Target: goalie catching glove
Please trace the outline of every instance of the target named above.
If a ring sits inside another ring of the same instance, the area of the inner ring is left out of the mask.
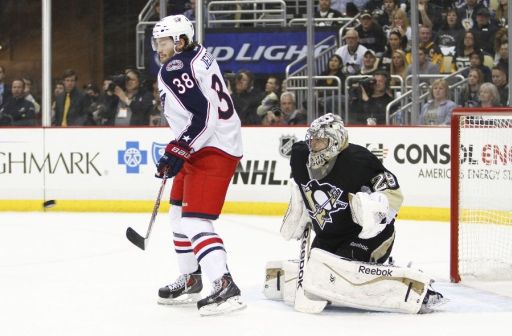
[[[158,173],[155,177],[163,178],[164,174],[166,174],[168,178],[171,178],[178,174],[182,167],[184,163],[190,159],[191,155],[191,149],[189,145],[182,141],[177,141],[172,141],[166,146],[164,155],[160,159],[158,163],[157,168]]]
[[[369,239],[374,237],[380,233],[386,227],[389,208],[389,203],[387,198],[383,193],[379,192],[370,193],[364,192],[358,192],[355,195],[351,193],[349,199],[352,217],[353,221],[361,226],[362,230],[358,236],[360,239]]]
[[[297,240],[301,238],[307,225],[310,221],[310,218],[303,202],[302,196],[299,187],[293,179],[289,180],[291,196],[289,204],[280,229],[281,236],[286,240],[294,239]]]

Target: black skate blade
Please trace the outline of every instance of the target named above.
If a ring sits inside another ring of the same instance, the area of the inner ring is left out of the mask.
[[[145,250],[145,238],[140,235],[134,230],[130,227],[128,227],[128,229],[126,231],[126,235],[127,239],[131,242],[136,246],[143,250]]]

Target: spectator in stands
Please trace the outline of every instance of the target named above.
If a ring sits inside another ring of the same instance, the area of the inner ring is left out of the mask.
[[[476,25],[473,26],[471,30],[474,32],[475,38],[479,43],[479,45],[483,51],[489,54],[494,56],[495,52],[495,35],[499,28],[495,23],[491,21],[490,17],[490,13],[488,8],[483,7],[478,10],[476,18]]]
[[[496,87],[499,93],[501,106],[508,106],[508,82],[507,71],[503,68],[495,65],[492,69],[492,82]]]
[[[478,2],[480,0],[465,0],[465,4],[459,8],[458,12],[458,16],[461,20],[462,25],[466,31],[470,30],[476,23],[476,19],[477,13],[480,9],[486,7]]]
[[[72,69],[66,69],[63,74],[64,92],[56,98],[55,113],[54,119],[52,125],[59,126],[65,127],[70,126],[80,126],[84,124],[86,116],[85,113],[84,98],[83,94],[76,86],[78,78],[76,72]]]
[[[359,92],[351,105],[352,109],[349,112],[349,119],[353,124],[374,125],[386,125],[386,107],[393,99],[392,95],[389,90],[389,77],[385,71],[377,71],[373,76],[373,81],[360,81],[357,90]]]
[[[438,46],[434,42],[432,38],[432,29],[426,26],[422,26],[418,28],[419,36],[419,43],[418,48],[426,50],[426,55],[429,59],[431,63],[438,65],[439,68],[443,61],[443,56]],[[408,64],[412,64],[412,56],[410,52],[406,54]]]
[[[340,21],[330,20],[331,19],[341,18],[344,16],[338,10],[331,8],[331,0],[319,0],[317,9],[315,9],[314,18],[321,19],[327,19],[329,20],[316,22],[316,26],[329,26],[333,25],[340,26]]]
[[[3,104],[3,103],[7,101],[7,100],[11,95],[10,89],[8,85],[4,82],[5,76],[5,69],[4,67],[0,65],[0,108]]]
[[[332,78],[319,80],[317,81],[316,85],[322,87],[335,87],[340,88],[342,94],[338,96],[338,93],[331,91],[326,92],[321,90],[318,92],[318,96],[326,108],[326,112],[330,112],[334,113],[337,111],[333,108],[339,103],[344,104],[344,98],[345,76],[342,71],[343,65],[341,58],[337,55],[333,54],[330,58],[326,69],[322,72],[321,76],[331,76],[339,78],[339,84],[337,80]]]
[[[335,53],[341,57],[344,66],[343,71],[345,75],[352,75],[357,74],[362,66],[364,53],[368,49],[359,43],[359,36],[358,32],[354,29],[348,29],[344,37],[346,44],[337,49]]]
[[[508,4],[509,0],[499,0],[499,3],[495,13],[495,18],[498,23],[499,26],[503,27],[507,26],[508,22]]]
[[[149,118],[153,103],[152,105],[153,98],[152,93],[141,87],[140,74],[138,70],[129,68],[125,70],[124,75],[125,83],[113,81],[115,85],[113,92],[119,99],[116,113],[113,119],[115,126],[138,126],[149,125]]]
[[[419,125],[449,125],[451,121],[451,116],[452,110],[457,106],[454,102],[448,99],[448,83],[443,79],[437,79],[432,84],[430,95],[432,99],[427,102],[422,108],[420,113],[419,120]]]
[[[323,76],[334,76],[339,78],[340,82],[340,87],[343,92],[345,77],[342,70],[343,68],[343,62],[340,56],[334,53],[329,59],[327,67],[321,74]],[[338,86],[338,82],[333,79],[322,79],[317,82],[317,86]]]
[[[264,96],[264,93],[254,88],[254,77],[251,71],[245,70],[239,70],[235,76],[235,83],[232,97],[235,109],[236,110],[241,121],[242,125],[260,125],[260,118],[257,114],[257,108],[260,104]]]
[[[257,113],[259,117],[263,118],[268,112],[274,110],[275,108],[279,107],[280,87],[281,86],[279,78],[271,74],[267,79],[265,86],[265,95],[257,109]]]
[[[454,56],[455,54],[458,43],[465,31],[460,22],[458,18],[458,13],[455,8],[451,8],[446,11],[446,16],[434,40],[434,42],[439,48],[441,52],[444,56]],[[449,69],[446,70],[449,72]],[[445,73],[444,71],[441,72]]]
[[[394,12],[398,9],[400,8],[400,4],[398,0],[383,0],[383,9],[382,14],[378,16],[378,20],[377,20],[380,26],[383,27],[384,31],[387,32],[392,24],[393,22]]]
[[[495,41],[494,43],[496,54],[491,56],[493,56],[495,60],[498,58],[498,54],[500,50],[503,43],[508,43],[508,28],[504,27],[500,27],[502,28],[499,28],[495,35]]]
[[[397,50],[405,51],[406,41],[405,43],[406,38],[402,36],[399,32],[395,30],[390,32],[388,39],[388,41],[385,52],[379,65],[389,71],[391,66],[393,53]]]
[[[65,90],[63,82],[60,80],[56,82],[54,87],[53,94],[52,108],[51,119],[54,120],[55,114],[56,103],[56,99],[59,95],[63,94]]]
[[[33,104],[29,101],[25,99],[24,89],[25,85],[23,79],[17,78],[12,81],[11,89],[12,95],[4,103],[0,109],[0,125],[13,126],[34,126],[37,124],[35,116],[35,109]]]
[[[88,83],[84,88],[84,102],[86,118],[85,119],[84,125],[88,126],[97,125],[96,121],[96,117],[99,113],[100,99],[100,91],[97,85],[93,83]]]
[[[469,63],[470,68],[477,68],[482,72],[483,76],[483,81],[486,82],[491,82],[492,80],[492,76],[491,69],[487,66],[484,63],[484,53],[480,50],[475,50],[475,51],[471,53],[469,57],[470,61],[470,65]],[[469,72],[469,69],[466,70],[461,73],[463,76],[467,76]],[[485,55],[490,58],[490,55]]]
[[[479,91],[480,87],[484,82],[482,73],[479,69],[475,68],[470,68],[467,78],[467,82],[463,87],[459,94],[458,101],[459,105],[465,107],[476,107],[480,105],[479,96]]]
[[[397,30],[401,35],[401,36],[405,36],[407,39],[407,48],[410,48],[410,44],[412,40],[412,28],[410,27],[409,20],[407,16],[406,12],[400,9],[398,9],[394,12],[393,17],[393,22],[388,33],[388,39],[390,31]]]
[[[480,107],[486,108],[487,107],[497,107],[501,106],[500,99],[500,95],[496,86],[492,83],[483,83],[480,87],[479,91],[479,95]]]
[[[266,126],[279,125],[303,125],[307,124],[307,116],[305,111],[297,108],[295,95],[292,92],[286,91],[281,94],[280,101],[280,105],[278,109],[274,109],[266,114],[262,121],[262,125]]]
[[[423,27],[428,27],[432,30],[436,30],[440,28],[442,21],[442,11],[440,7],[432,5],[428,0],[419,0],[418,3],[419,20],[419,24]]]
[[[119,103],[119,98],[114,93],[115,89],[115,85],[111,79],[104,79],[101,92],[98,98],[98,103],[95,111],[92,112],[93,118],[96,125],[103,126],[113,126],[115,121],[116,114]]]
[[[501,44],[497,54],[497,59],[495,63],[495,65],[502,67],[503,69],[507,69],[507,73],[508,75],[509,59],[508,61],[509,56],[508,47],[508,42],[506,42]]]
[[[452,63],[452,67],[454,71],[462,69],[470,66],[470,58],[469,58],[472,53],[476,51],[480,51],[479,46],[472,31],[466,31],[461,42],[460,41]]]
[[[362,75],[370,75],[375,73],[378,68],[379,64],[379,60],[376,55],[376,53],[371,49],[369,49],[365,52],[363,60],[363,65],[361,69],[359,74]]]
[[[428,56],[428,49],[424,48],[418,48],[418,74],[423,75],[435,75],[439,74],[439,65],[431,62]],[[409,65],[407,71],[407,76],[412,75],[412,65]],[[433,80],[422,78],[419,82],[430,82]]]
[[[25,76],[21,79],[23,79],[25,86],[24,90],[25,98],[33,104],[35,109],[36,115],[40,114],[41,107],[39,103],[37,102],[32,93],[32,88],[33,82],[31,78],[27,76]]]
[[[406,59],[405,52],[401,50],[395,50],[392,57],[392,62],[390,68],[390,76],[397,76],[401,77],[404,83],[406,79],[407,75],[408,65]],[[395,78],[391,78],[391,85],[401,85],[400,81]]]
[[[358,33],[359,37],[359,43],[366,47],[368,49],[372,49],[376,53],[378,57],[381,57],[385,50],[386,40],[386,36],[381,26],[377,22],[373,20],[371,13],[367,9],[361,13],[360,18],[361,24],[355,28]]]

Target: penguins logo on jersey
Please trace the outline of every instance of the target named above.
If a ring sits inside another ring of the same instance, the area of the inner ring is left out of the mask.
[[[322,230],[327,223],[332,223],[332,219],[331,215],[336,212],[347,208],[348,203],[339,200],[343,192],[342,190],[328,183],[320,183],[316,180],[311,180],[305,185],[301,185],[303,191],[305,196],[309,215],[318,225]]]

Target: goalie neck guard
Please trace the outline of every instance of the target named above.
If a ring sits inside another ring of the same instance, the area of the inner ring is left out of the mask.
[[[188,40],[187,43],[192,43],[194,35],[194,28],[192,23],[183,15],[172,15],[164,18],[157,23],[153,29],[153,40],[164,37],[170,37],[176,45],[179,41],[181,36],[185,35]],[[155,50],[154,40],[153,42],[153,47]]]
[[[306,141],[310,150],[308,162],[308,168],[313,171],[322,170],[321,175],[325,176],[329,172],[323,171],[329,168],[329,165],[331,169],[333,164],[327,165],[331,160],[335,159],[340,152],[348,146],[348,133],[344,126],[343,120],[339,116],[329,113],[314,120],[307,131],[306,137]],[[312,139],[327,139],[327,146],[321,150],[313,151],[311,144]]]

